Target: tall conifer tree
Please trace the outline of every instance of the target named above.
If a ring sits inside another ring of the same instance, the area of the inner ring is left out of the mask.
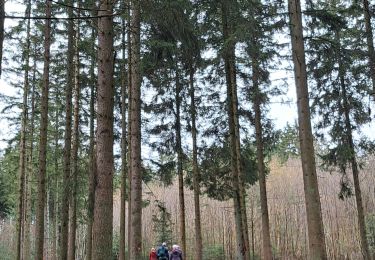
[[[113,73],[114,69],[113,30],[113,19],[112,15],[113,9],[113,4],[112,0],[101,0],[99,5],[98,36],[98,79],[97,102],[97,111],[96,156],[97,178],[95,196],[93,231],[92,260],[112,259],[113,211],[113,173],[114,169],[113,154],[113,120],[114,98]]]
[[[370,255],[366,233],[365,216],[359,177],[360,169],[357,157],[358,145],[356,140],[365,141],[360,133],[355,137],[363,125],[371,121],[366,105],[363,101],[372,90],[373,85],[364,79],[373,77],[364,73],[362,63],[368,56],[365,50],[369,47],[361,38],[355,36],[363,34],[355,24],[362,23],[359,18],[360,12],[355,12],[343,1],[328,1],[315,3],[318,8],[324,10],[336,10],[336,13],[329,11],[312,12],[311,35],[308,42],[310,58],[309,65],[311,73],[312,83],[313,111],[322,118],[317,125],[318,136],[324,141],[329,140],[330,145],[321,155],[324,165],[336,167],[343,174],[340,197],[344,198],[351,195],[350,185],[345,175],[350,168],[353,176],[354,189],[357,207],[358,224],[362,250],[365,259],[370,259]],[[316,10],[315,6],[311,4],[311,10]],[[350,22],[347,18],[348,15],[352,16]]]
[[[297,96],[298,119],[302,166],[305,198],[307,222],[308,228],[309,254],[309,259],[327,259],[324,231],[321,210],[320,198],[319,193],[315,161],[315,157],[311,124],[309,101],[309,95],[307,81],[307,77],[302,22],[301,5],[299,0],[288,0],[288,4],[290,19],[290,26],[295,80]]]
[[[96,161],[95,140],[94,142],[95,136],[94,130],[95,120],[95,85],[97,81],[95,73],[96,55],[92,55],[90,58],[90,67],[89,71],[90,83],[90,94],[89,111],[90,115],[89,124],[89,160],[88,183],[88,187],[87,210],[87,219],[88,217],[87,226],[87,250],[86,252],[87,260],[92,260],[92,233],[94,210],[95,191],[96,181]],[[96,34],[95,26],[91,24],[91,37],[90,37],[92,44],[95,44]]]
[[[23,53],[25,61],[24,82],[23,96],[22,109],[21,124],[20,147],[19,174],[19,199],[17,231],[17,260],[22,259],[23,257],[24,236],[25,232],[25,217],[27,208],[25,204],[26,200],[25,200],[27,188],[26,181],[26,176],[27,161],[26,163],[27,153],[26,140],[28,135],[27,134],[28,126],[27,128],[28,105],[29,85],[30,58],[31,48],[30,37],[31,23],[30,18],[27,22],[26,35],[26,45]],[[27,4],[25,15],[26,17],[30,17],[31,11],[31,1],[29,0]]]
[[[129,88],[129,106],[129,110],[130,114],[129,119],[129,125],[130,129],[129,133],[130,137],[130,146],[129,150],[130,154],[130,161],[129,159],[131,177],[130,184],[131,189],[130,194],[131,215],[128,217],[131,221],[130,234],[129,238],[130,242],[130,259],[141,259],[142,247],[142,182],[141,159],[141,79],[140,52],[140,23],[141,5],[139,0],[131,1],[131,21],[130,28],[131,32],[130,43],[130,67],[129,72],[131,78]]]
[[[245,202],[245,193],[241,161],[239,127],[238,110],[238,103],[236,79],[235,56],[235,42],[231,37],[233,26],[231,23],[232,12],[233,8],[231,1],[223,0],[221,2],[224,49],[224,61],[227,89],[227,104],[230,146],[232,179],[234,206],[236,225],[237,245],[238,247],[239,259],[249,260],[249,242]]]
[[[68,39],[67,62],[67,68],[65,92],[65,123],[64,146],[64,152],[62,192],[61,209],[61,228],[60,251],[60,260],[66,260],[68,257],[69,221],[69,203],[70,185],[71,157],[72,133],[72,93],[74,82],[74,38],[75,34],[74,30],[73,9],[72,7],[74,2],[73,0],[69,0],[69,6],[67,10],[69,19],[68,22],[67,35]]]
[[[77,218],[77,207],[78,175],[78,153],[79,145],[80,137],[79,139],[80,105],[80,79],[79,74],[80,70],[79,51],[78,45],[79,43],[79,23],[77,23],[77,27],[74,48],[74,57],[75,55],[74,64],[74,100],[73,111],[74,115],[73,128],[72,148],[71,161],[72,161],[70,178],[71,182],[71,187],[72,191],[70,194],[69,222],[68,257],[69,260],[75,260],[76,256],[76,240]]]
[[[127,90],[126,88],[127,84],[126,61],[126,25],[126,20],[122,17],[121,30],[121,41],[122,57],[121,70],[122,68],[121,77],[121,140],[121,180],[120,217],[120,239],[119,256],[119,260],[125,260],[125,251],[126,247],[125,238],[125,230],[126,222],[125,224],[126,214],[126,209],[127,181],[126,183],[128,173],[127,168],[127,133],[126,112],[127,114],[126,106],[127,108],[126,99]]]
[[[195,225],[195,248],[196,246],[195,259],[198,260],[202,259],[203,250],[202,235],[201,225],[200,202],[200,175],[198,161],[197,131],[196,121],[197,113],[195,96],[194,75],[194,70],[192,64],[190,68],[189,78],[190,90],[191,106],[190,110],[191,118],[191,125],[192,123],[191,129],[193,145],[193,179],[194,201],[194,211],[195,217],[194,221]]]
[[[43,259],[44,245],[44,215],[46,191],[46,166],[47,144],[48,109],[49,81],[50,56],[51,34],[51,13],[51,1],[47,0],[46,3],[46,17],[44,30],[44,63],[42,91],[41,101],[40,106],[41,106],[40,111],[41,115],[40,120],[40,131],[39,154],[38,190],[37,200],[35,232],[36,239],[35,240],[35,259]]]

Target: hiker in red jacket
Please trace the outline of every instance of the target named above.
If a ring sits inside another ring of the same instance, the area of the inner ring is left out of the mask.
[[[157,260],[157,254],[155,248],[152,248],[149,256],[149,260]]]

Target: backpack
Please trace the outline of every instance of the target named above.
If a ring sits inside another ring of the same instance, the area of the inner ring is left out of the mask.
[[[165,260],[163,259],[168,259],[168,253],[167,249],[163,246],[161,246],[160,248],[159,246],[157,253],[158,259],[163,260],[161,259]]]

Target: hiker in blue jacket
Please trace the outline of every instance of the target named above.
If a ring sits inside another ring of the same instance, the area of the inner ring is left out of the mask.
[[[169,257],[168,250],[166,242],[163,242],[161,246],[158,248],[157,253],[157,259],[160,260],[169,260]]]

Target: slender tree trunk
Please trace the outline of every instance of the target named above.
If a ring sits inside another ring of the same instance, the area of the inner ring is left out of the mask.
[[[24,251],[23,255],[28,257],[25,259],[30,259],[29,256],[31,255],[30,227],[31,223],[31,184],[34,180],[34,167],[33,163],[34,157],[33,158],[34,146],[34,132],[35,110],[35,96],[36,70],[37,70],[36,66],[37,60],[34,58],[33,65],[32,89],[31,94],[31,115],[29,133],[29,141],[30,143],[28,159],[28,171],[26,177],[26,187],[27,191],[25,201],[25,206],[26,210],[25,211],[24,244]],[[36,47],[34,47],[34,57],[36,56]]]
[[[49,83],[49,65],[50,61],[51,25],[51,19],[45,19],[44,60],[43,83],[41,101],[41,107],[40,111],[41,115],[40,126],[39,160],[38,189],[37,200],[35,232],[35,259],[43,259],[44,233],[44,217],[45,201],[46,189],[45,185],[46,173],[46,163],[47,141],[48,113],[48,105]],[[51,17],[51,1],[47,0],[46,3],[46,16],[47,18]]]
[[[97,178],[97,184],[95,194],[94,219],[93,228],[93,248],[92,258],[95,260],[112,259],[113,211],[113,172],[114,168],[113,159],[113,116],[114,94],[113,79],[114,61],[113,38],[113,16],[99,18],[98,26],[98,89],[97,106],[97,148],[96,152]],[[112,0],[100,0],[98,16],[113,14],[113,4]]]
[[[192,128],[193,152],[193,179],[194,201],[195,228],[195,260],[202,260],[202,235],[201,226],[200,203],[200,175],[198,166],[197,139],[196,116],[195,94],[194,85],[194,71],[192,67],[190,69],[190,77],[189,81],[190,85],[191,109],[190,113],[191,113]]]
[[[127,47],[128,51],[128,107],[128,135],[127,133],[128,154],[127,158],[128,162],[128,183],[129,187],[128,194],[128,257],[130,260],[131,237],[131,218],[132,216],[131,211],[132,209],[131,204],[132,170],[130,162],[132,153],[131,150],[131,119],[132,115],[131,111],[132,93],[130,90],[130,86],[132,86],[132,81],[131,58],[132,54],[131,41],[132,36],[131,27],[131,8],[128,8],[128,16],[127,25],[128,31],[127,29],[128,45]],[[131,0],[127,0],[130,7],[131,5]]]
[[[270,236],[269,219],[267,198],[266,179],[266,173],[264,161],[263,132],[262,134],[263,129],[261,119],[262,118],[260,105],[261,103],[261,95],[259,87],[259,67],[257,60],[257,58],[253,53],[252,58],[252,67],[253,73],[252,78],[254,90],[254,100],[255,126],[256,141],[257,151],[257,160],[259,180],[260,194],[261,209],[262,227],[262,244],[263,250],[262,259],[267,260],[272,260],[272,250]]]
[[[353,179],[354,184],[355,194],[357,209],[357,218],[360,235],[361,245],[362,254],[365,260],[371,260],[371,257],[368,244],[366,232],[365,216],[364,212],[360,185],[359,176],[359,172],[353,138],[352,127],[350,120],[350,108],[348,102],[348,95],[346,90],[345,77],[345,70],[342,63],[341,56],[338,57],[339,77],[341,90],[342,102],[344,112],[344,116],[346,135],[347,140],[346,141],[349,149],[350,157],[350,161],[352,169]],[[340,55],[341,49],[340,35],[338,31],[336,31],[336,40],[339,47],[338,51],[339,55]]]
[[[235,145],[236,165],[238,176],[240,207],[241,217],[243,228],[242,230],[244,239],[244,248],[245,260],[250,258],[249,246],[250,248],[248,229],[248,225],[246,207],[246,192],[244,182],[245,184],[245,178],[243,173],[240,143],[239,125],[238,110],[238,104],[237,89],[235,68],[234,53],[233,49],[233,55],[230,64],[230,77],[232,78],[231,82],[235,82],[232,85],[232,96],[233,116],[234,134],[235,132],[234,139]]]
[[[375,100],[375,55],[373,39],[373,32],[371,24],[371,17],[368,0],[363,0],[363,7],[365,22],[366,37],[367,41],[368,51],[369,61],[370,73],[372,81],[372,88],[373,86],[372,94]]]
[[[90,157],[89,188],[88,207],[87,212],[88,210],[89,217],[87,227],[87,237],[86,260],[90,260],[92,259],[92,255],[93,249],[92,251],[93,235],[94,214],[95,194],[97,178],[96,153],[95,141],[94,140],[94,136],[93,134],[90,138],[90,142],[92,142],[92,144],[90,144],[92,150],[91,151]],[[92,122],[92,129],[94,129],[94,118],[90,120],[90,125]],[[90,131],[91,133],[91,128]]]
[[[46,183],[46,196],[45,215],[45,228],[44,226],[45,234],[44,251],[43,255],[44,253],[43,259],[50,258],[51,252],[50,253],[51,248],[50,243],[51,239],[50,236],[51,231],[50,218],[51,220],[50,213],[50,207],[52,207],[51,200],[51,186],[50,184],[51,180],[51,176],[52,175],[47,172]]]
[[[307,220],[309,245],[309,259],[327,259],[323,224],[317,177],[315,165],[315,157],[311,124],[311,120],[309,104],[307,78],[304,46],[302,26],[302,21],[300,0],[288,0],[290,19],[290,24],[293,58],[297,97],[298,116],[299,128],[299,134],[303,175],[305,199]]]
[[[125,54],[126,50],[126,38],[125,40],[126,32],[126,28],[125,21],[123,18],[122,23],[122,65],[121,97],[121,116],[122,114],[121,123],[122,130],[121,137],[121,159],[122,163],[121,168],[121,197],[120,201],[121,205],[120,210],[120,239],[119,256],[119,260],[125,260],[126,245],[125,240],[126,225],[125,221],[126,213],[126,197],[127,189],[126,191],[127,169],[127,136],[126,129],[127,131],[126,116],[126,83],[127,79],[126,74],[126,58]]]
[[[96,61],[95,57],[92,57],[90,67],[91,86],[90,89],[90,111],[89,134],[89,148],[90,152],[89,156],[90,160],[89,165],[89,181],[87,213],[88,222],[87,225],[87,241],[86,256],[86,260],[92,260],[92,231],[94,211],[95,188],[96,186],[96,160],[94,144],[94,132],[95,110],[95,84],[96,80],[95,71],[95,67]],[[94,26],[93,25],[91,35],[91,40],[94,44],[96,38]]]
[[[186,224],[185,215],[186,215],[185,210],[184,189],[183,164],[183,153],[181,141],[181,121],[180,114],[181,100],[180,96],[181,88],[179,74],[178,64],[176,64],[176,90],[175,94],[176,108],[176,115],[175,113],[176,119],[175,125],[176,133],[176,140],[177,162],[178,185],[179,195],[179,204],[180,232],[180,241],[182,246],[182,250],[186,256],[186,227],[185,229]]]
[[[238,258],[246,260],[249,259],[249,244],[247,222],[245,203],[245,192],[243,184],[244,178],[243,180],[241,165],[239,127],[237,113],[238,102],[237,98],[235,64],[235,57],[234,50],[235,44],[232,40],[226,47],[224,55],[225,69],[227,85],[227,101],[229,125],[230,146],[231,156],[231,164],[233,192],[234,207],[237,241],[237,250],[239,254]],[[224,41],[227,42],[230,38],[230,31],[231,31],[228,19],[229,17],[229,4],[226,0],[222,0],[222,13],[223,33]]]
[[[245,179],[242,167],[242,161],[240,139],[240,134],[239,130],[240,128],[239,124],[239,120],[237,88],[236,77],[235,58],[234,45],[230,51],[230,55],[229,64],[228,68],[231,85],[232,97],[231,101],[232,111],[233,120],[232,121],[234,129],[234,140],[235,148],[236,168],[238,176],[239,193],[240,205],[240,210],[243,229],[242,229],[244,240],[244,251],[245,259],[250,259],[250,254],[249,249],[250,247],[248,229],[248,225],[246,208],[246,200]]]
[[[70,215],[69,219],[70,223],[69,230],[69,237],[68,260],[75,260],[76,250],[76,240],[77,218],[77,195],[78,163],[79,134],[79,105],[80,95],[79,72],[79,52],[78,48],[79,30],[79,24],[77,28],[75,44],[74,49],[75,54],[74,71],[74,115],[73,132],[72,149],[71,160],[72,164],[71,171],[71,182],[70,186],[72,190],[70,197],[70,209],[69,211]]]
[[[67,64],[67,82],[65,88],[65,122],[64,151],[63,176],[62,189],[61,222],[61,229],[60,252],[60,260],[66,260],[68,257],[68,249],[69,217],[69,207],[70,181],[71,161],[72,117],[72,91],[74,83],[74,20],[70,19],[68,22],[68,41]],[[68,17],[73,18],[73,9],[68,7]],[[68,5],[73,6],[73,0],[70,0]]]
[[[25,210],[24,210],[25,182],[26,149],[25,145],[26,141],[26,134],[27,112],[27,94],[25,86],[24,89],[23,99],[23,103],[21,123],[21,129],[20,148],[19,171],[19,195],[17,223],[17,260],[23,259],[22,254],[23,239],[24,229],[23,231],[24,223],[24,218]]]
[[[270,237],[269,220],[268,209],[267,196],[266,181],[264,161],[263,146],[262,128],[261,121],[261,114],[260,105],[256,99],[254,104],[255,118],[256,137],[257,149],[257,159],[259,179],[260,193],[261,210],[262,226],[262,242],[263,250],[262,259],[269,260],[267,259],[272,259],[272,250]]]
[[[130,241],[131,245],[129,249],[130,251],[130,259],[141,259],[142,255],[142,183],[141,160],[141,103],[140,94],[141,82],[140,59],[140,4],[138,0],[134,0],[131,4],[132,11],[131,26],[131,56],[130,71],[131,75],[130,96],[130,112],[131,114],[129,123],[130,125],[130,153],[131,183],[131,228]]]
[[[359,177],[359,173],[358,164],[356,159],[353,139],[349,114],[349,110],[347,104],[347,99],[346,94],[342,96],[344,100],[345,99],[344,103],[344,107],[345,121],[347,133],[348,142],[351,156],[351,162],[352,170],[354,185],[356,202],[357,208],[357,212],[358,224],[360,233],[361,245],[362,253],[365,260],[371,260],[371,255],[370,255],[366,232],[365,216],[363,206],[361,191]]]
[[[5,0],[0,0],[0,76],[1,78],[2,70],[2,63],[3,49],[4,31],[4,27],[5,7]]]
[[[239,127],[238,108],[237,84],[236,81],[235,55],[234,48],[234,44],[230,49],[229,57],[228,62],[228,71],[230,79],[231,85],[231,100],[230,104],[232,107],[232,122],[234,130],[233,140],[234,146],[234,151],[236,162],[236,167],[238,178],[239,191],[240,209],[242,224],[243,228],[242,229],[244,241],[244,251],[245,259],[249,259],[249,241],[248,226],[246,208],[246,199],[245,180],[242,167],[242,163],[241,152]]]
[[[28,107],[29,79],[30,47],[30,19],[27,23],[26,42],[26,47],[24,51],[25,61],[24,88],[22,109],[21,122],[20,152],[19,165],[19,196],[17,232],[17,254],[16,259],[19,260],[24,258],[24,255],[22,255],[22,251],[24,240],[24,229],[26,209],[25,202],[25,198],[27,195],[27,190],[25,173],[26,169],[26,149],[27,125]],[[27,6],[25,14],[26,17],[30,17],[31,9],[31,4],[30,0],[29,0]]]
[[[57,219],[58,216],[57,211],[57,200],[58,202],[57,192],[56,188],[58,187],[57,183],[57,175],[55,175],[52,180],[53,188],[51,188],[50,194],[51,198],[50,205],[50,224],[51,234],[50,238],[51,254],[51,259],[54,260],[58,259],[57,250],[57,224],[58,226]],[[55,173],[59,172],[58,171],[58,164],[56,164],[55,167]],[[55,161],[57,162],[58,157]]]
[[[245,259],[249,259],[249,244],[250,246],[249,240],[248,227],[246,207],[246,200],[245,179],[242,167],[241,145],[240,144],[239,120],[237,86],[236,80],[235,51],[235,44],[233,41],[228,49],[228,67],[227,71],[230,84],[231,93],[230,106],[232,106],[232,122],[234,130],[233,131],[234,135],[233,136],[234,151],[236,163],[236,168],[238,177],[239,193],[240,205],[240,209],[242,224],[243,228],[242,229],[244,241],[244,245],[243,249],[244,251]],[[227,22],[228,33],[232,33],[232,29],[231,24]],[[229,13],[228,17],[231,18],[231,13]],[[226,39],[229,39],[229,34],[228,34]],[[231,10],[228,7],[227,10]]]
[[[251,205],[251,250],[252,248],[251,252],[252,258],[250,259],[255,260],[255,241],[254,232],[255,234],[254,229],[254,203],[252,200]]]
[[[54,173],[51,177],[50,183],[54,185],[50,188],[49,195],[49,210],[50,214],[49,214],[51,226],[51,237],[50,241],[51,249],[51,256],[53,260],[57,259],[57,243],[56,224],[57,214],[56,210],[57,208],[56,204],[57,200],[57,188],[56,190],[58,175],[59,177],[59,163],[58,161],[59,157],[58,153],[59,145],[59,116],[61,111],[59,109],[58,104],[56,104],[55,119],[55,129],[54,158]],[[58,100],[59,91],[56,91],[55,99]]]

